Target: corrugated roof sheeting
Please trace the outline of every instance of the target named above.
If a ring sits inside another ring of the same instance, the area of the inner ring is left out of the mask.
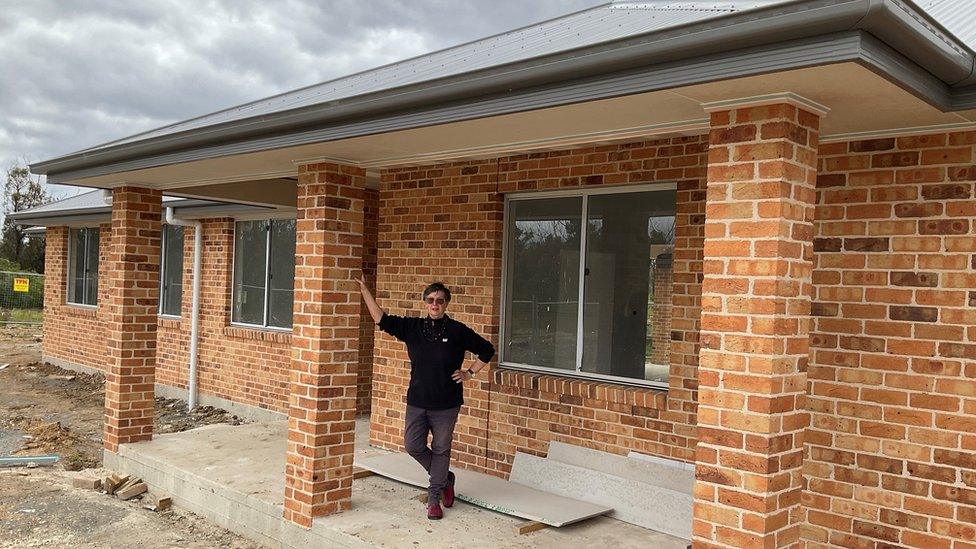
[[[707,1],[629,1],[619,0],[564,16],[446,49],[188,120],[97,146],[80,152],[89,152],[214,125],[257,117],[367,94],[543,56],[721,17],[733,13],[796,0]],[[976,0],[916,0],[916,4],[928,12],[962,41],[976,50]]]
[[[918,6],[928,13],[961,41],[968,45],[971,49],[976,49],[976,0],[914,0]]]
[[[742,2],[690,2],[618,1],[596,7],[461,45],[243,105],[101,145],[87,150],[93,150],[193,129],[337,100],[533,58],[718,17],[729,13],[785,2],[789,0],[754,0]]]

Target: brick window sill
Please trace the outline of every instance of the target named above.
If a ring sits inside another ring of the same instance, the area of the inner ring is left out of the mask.
[[[597,400],[622,405],[651,409],[667,409],[668,390],[646,387],[632,387],[604,381],[583,379],[544,373],[531,372],[495,367],[492,373],[492,379],[495,384],[519,389],[534,390],[546,393],[559,395],[560,401],[569,404],[581,404],[583,400]]]
[[[182,329],[182,318],[170,318],[159,316],[157,320],[157,324],[158,328],[178,330]]]
[[[248,340],[263,341],[290,345],[292,341],[292,333],[290,332],[271,330],[230,325],[224,327],[223,332],[225,336]]]
[[[67,315],[71,316],[92,318],[96,318],[98,314],[98,306],[90,306],[67,303],[61,305],[61,312]]]

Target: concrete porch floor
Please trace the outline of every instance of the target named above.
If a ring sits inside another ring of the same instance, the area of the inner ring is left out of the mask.
[[[310,531],[283,521],[284,461],[287,422],[277,421],[234,426],[214,425],[180,433],[158,436],[149,442],[123,445],[117,455],[106,453],[105,467],[142,477],[153,490],[171,495],[175,503],[224,527],[270,547],[326,546],[331,547],[528,547],[561,548],[579,546],[686,548],[687,541],[604,517],[557,529],[551,528],[524,535],[515,534],[514,528],[525,521],[458,501],[442,521],[427,521],[422,504],[415,499],[422,490],[378,476],[354,480],[351,511],[316,519]],[[368,445],[368,418],[357,420],[357,456],[366,456],[386,452]]]

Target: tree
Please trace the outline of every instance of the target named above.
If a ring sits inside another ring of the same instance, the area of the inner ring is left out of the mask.
[[[0,258],[16,263],[26,270],[36,272],[44,272],[44,238],[26,236],[23,228],[10,219],[9,214],[29,209],[50,202],[51,198],[41,184],[39,178],[31,175],[27,167],[16,165],[8,169],[3,191],[3,209],[5,216],[0,237]]]

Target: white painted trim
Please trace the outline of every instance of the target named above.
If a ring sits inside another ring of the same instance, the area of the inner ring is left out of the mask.
[[[297,167],[305,165],[323,163],[332,163],[352,166],[355,167],[363,167],[363,163],[360,161],[340,157],[324,156],[316,156],[314,157],[300,158],[291,160],[291,163]]]
[[[972,131],[976,130],[976,122],[960,122],[956,123],[893,129],[859,132],[854,132],[842,134],[835,134],[827,136],[823,136],[819,139],[820,144],[850,141],[858,141],[872,139],[913,136],[918,135],[964,131]]]
[[[822,117],[830,112],[830,108],[792,92],[781,92],[779,93],[769,94],[733,99],[702,103],[702,106],[706,113],[741,108],[786,103],[808,111]]]

